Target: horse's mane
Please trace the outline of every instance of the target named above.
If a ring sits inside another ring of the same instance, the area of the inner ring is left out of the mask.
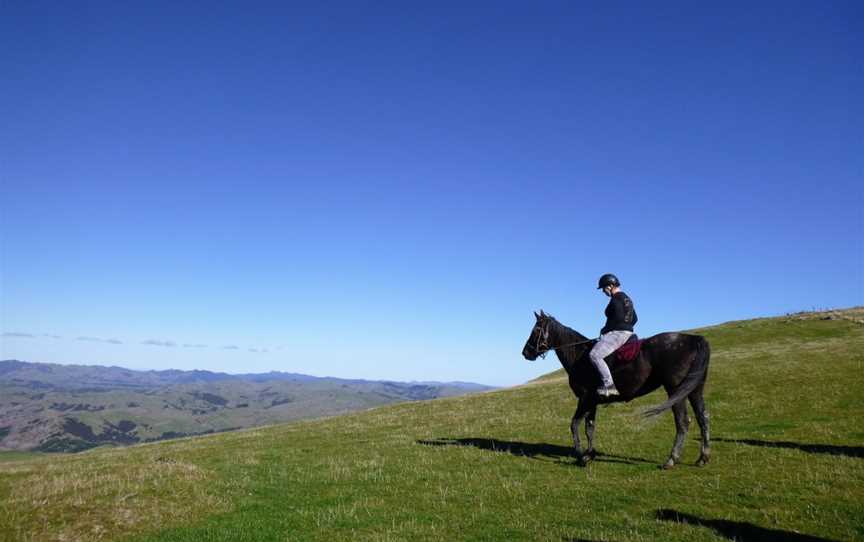
[[[559,334],[564,334],[569,335],[567,338],[568,341],[578,341],[587,340],[589,339],[577,331],[561,323],[554,317],[550,315],[546,314],[546,315],[559,329]]]
[[[577,331],[561,323],[551,315],[544,314],[549,320],[550,324],[549,328],[550,334],[555,336],[554,343],[562,346],[553,348],[561,364],[567,372],[572,377],[577,373],[573,372],[585,370],[591,363],[586,362],[587,354],[593,344],[592,341]]]

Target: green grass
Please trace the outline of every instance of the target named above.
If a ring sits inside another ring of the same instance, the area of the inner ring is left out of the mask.
[[[670,414],[646,422],[637,412],[665,398],[660,392],[626,405],[613,405],[598,412],[597,446],[604,455],[586,468],[577,467],[567,453],[570,444],[568,424],[576,403],[565,382],[554,374],[530,385],[472,396],[391,406],[346,416],[82,454],[0,463],[0,539],[7,540],[391,540],[721,540],[802,534],[840,540],[864,539],[864,376],[864,326],[854,321],[784,318],[732,323],[702,330],[713,345],[707,400],[712,422],[712,463],[702,469],[690,465],[698,457],[698,427],[693,422],[684,453],[686,463],[669,472],[656,468],[667,458],[674,431]],[[551,355],[544,361],[553,370],[558,363]]]

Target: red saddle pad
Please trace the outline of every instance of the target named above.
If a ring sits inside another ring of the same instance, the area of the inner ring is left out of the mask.
[[[620,365],[628,363],[636,359],[641,351],[641,347],[644,340],[638,339],[631,339],[614,352],[614,357],[616,365]]]

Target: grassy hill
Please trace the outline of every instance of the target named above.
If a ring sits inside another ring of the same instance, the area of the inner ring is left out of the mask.
[[[568,540],[851,540],[864,538],[864,309],[735,322],[700,330],[713,344],[707,398],[712,420],[712,463],[702,469],[685,464],[667,472],[656,468],[668,455],[674,431],[670,413],[646,422],[636,414],[666,396],[659,392],[625,405],[613,405],[598,412],[597,442],[602,455],[586,468],[577,467],[569,454],[568,424],[576,403],[559,374],[516,388],[463,397],[401,404],[334,418],[63,456],[7,458],[0,466],[0,539],[5,540]],[[683,456],[690,464],[698,456],[698,429],[693,423]],[[554,369],[557,363],[551,356],[542,362]]]

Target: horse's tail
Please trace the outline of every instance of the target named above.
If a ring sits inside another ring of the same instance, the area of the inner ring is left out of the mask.
[[[645,410],[642,414],[646,417],[654,417],[669,409],[684,399],[700,385],[705,382],[710,356],[710,346],[708,342],[704,337],[696,336],[696,352],[695,357],[688,373],[666,401],[663,403]]]

